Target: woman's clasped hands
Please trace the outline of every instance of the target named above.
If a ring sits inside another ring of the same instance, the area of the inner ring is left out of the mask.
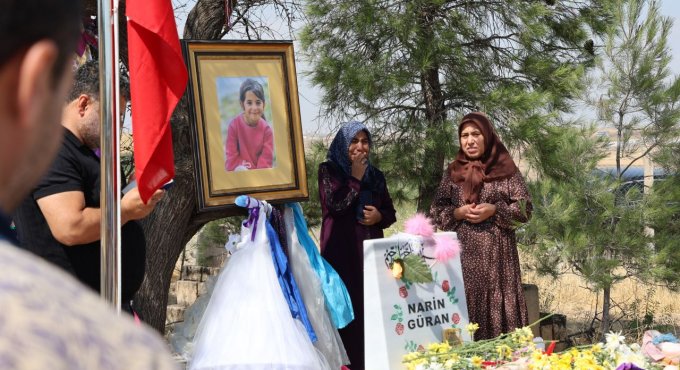
[[[454,213],[454,217],[458,220],[464,220],[473,223],[480,223],[488,219],[493,216],[496,212],[496,205],[488,203],[479,203],[481,204],[470,203],[455,209]]]

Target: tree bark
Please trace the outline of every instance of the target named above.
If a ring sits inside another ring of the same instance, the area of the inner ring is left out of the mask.
[[[420,80],[425,108],[426,123],[424,160],[421,169],[422,174],[417,201],[417,210],[421,212],[428,212],[432,200],[442,175],[445,157],[445,151],[441,150],[440,145],[441,140],[435,136],[441,134],[446,121],[444,98],[439,78],[440,68],[439,63],[434,63],[421,73]],[[427,6],[422,9],[417,18],[420,36],[424,40],[430,40],[434,39],[432,27],[433,16],[437,11],[436,6]]]
[[[189,14],[186,21],[185,25],[183,38],[189,40],[217,40],[221,37],[225,23],[225,5],[224,0],[198,0],[196,4]]]
[[[610,322],[611,293],[611,287],[605,287],[603,290],[603,311],[602,316],[601,335],[600,339],[604,339],[605,334],[609,332]]]

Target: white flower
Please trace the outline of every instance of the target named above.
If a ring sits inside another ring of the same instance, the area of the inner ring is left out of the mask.
[[[621,335],[621,332],[610,332],[606,334],[606,341],[605,348],[610,351],[614,351],[620,346],[624,344],[625,344],[625,337]]]
[[[436,362],[431,362],[430,365],[429,369],[432,370],[444,370],[444,366],[440,363]]]
[[[429,364],[418,364],[417,366],[416,364],[415,370],[429,370]]]
[[[616,361],[617,363],[617,367],[625,363],[632,363],[641,368],[647,368],[648,366],[646,359],[643,354],[630,351],[626,351],[625,353],[621,353],[617,356]]]

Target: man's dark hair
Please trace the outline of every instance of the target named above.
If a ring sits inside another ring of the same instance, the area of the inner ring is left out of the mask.
[[[53,71],[53,79],[56,83],[61,75],[66,63],[71,60],[75,52],[76,44],[82,25],[82,14],[83,10],[81,0],[0,0],[0,52],[0,66],[2,66],[17,54],[25,52],[30,46],[39,41],[45,39],[54,41],[57,45],[59,52]]]
[[[90,60],[83,64],[76,70],[73,85],[67,98],[67,102],[71,102],[77,98],[82,94],[85,94],[99,101],[100,93],[100,85],[99,64],[99,60]],[[126,100],[130,101],[130,90],[129,83],[126,77],[121,72],[121,76],[119,84],[120,93]]]

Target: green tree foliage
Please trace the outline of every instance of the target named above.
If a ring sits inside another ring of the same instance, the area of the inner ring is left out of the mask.
[[[318,167],[326,158],[327,148],[322,141],[315,141],[311,143],[311,147],[306,149],[305,157],[307,172],[307,177],[309,196],[309,201],[301,203],[302,208],[309,228],[321,227],[321,208],[319,204],[318,175]]]
[[[680,142],[676,142],[657,151],[655,158],[657,162],[664,170],[666,176],[662,181],[658,181],[654,184],[650,198],[650,208],[647,212],[649,225],[654,231],[655,262],[653,269],[649,272],[657,279],[673,290],[680,290],[680,232],[680,155]]]
[[[654,278],[674,290],[680,290],[680,175],[679,171],[654,185],[648,212],[649,225],[654,231],[654,257],[652,268],[649,272]]]
[[[667,42],[673,23],[672,18],[660,16],[658,1],[632,0],[618,8],[616,15],[616,26],[606,36],[603,57],[598,60],[599,83],[589,100],[596,107],[599,122],[604,126],[615,129],[616,133],[615,147],[616,151],[617,175],[621,177],[629,166],[640,165],[641,159],[649,153],[663,152],[663,148],[677,141],[680,122],[680,79],[671,76],[669,65],[672,57]],[[629,163],[625,166],[622,165],[622,161]]]
[[[626,173],[634,166],[642,166],[643,156],[658,155],[659,159],[671,157],[666,155],[680,135],[678,79],[669,77],[668,68],[670,56],[666,41],[672,22],[658,14],[658,3],[634,0],[621,2],[615,13],[615,27],[605,35],[603,57],[597,60],[599,84],[593,88],[590,100],[597,115],[599,129],[612,128],[615,134],[612,142],[594,134],[594,129],[580,130],[568,125],[551,128],[541,143],[529,149],[529,158],[542,159],[537,168],[541,176],[531,187],[535,207],[532,221],[525,228],[524,243],[536,258],[536,269],[540,272],[556,275],[567,270],[582,276],[592,287],[603,293],[602,333],[609,331],[610,292],[613,284],[632,277],[649,281],[662,281],[675,288],[680,281],[680,244],[672,236],[673,227],[678,227],[678,205],[680,192],[670,187],[678,185],[675,177],[654,186],[656,197],[644,190],[641,182],[634,186],[626,183]],[[614,149],[616,166],[613,171],[597,170],[597,162]],[[662,229],[652,237],[649,226]]]
[[[545,113],[568,110],[568,99],[579,91],[584,64],[592,61],[594,50],[592,35],[604,32],[611,18],[613,0],[531,1],[518,0],[465,2],[449,0],[380,1],[376,0],[318,0],[308,2],[306,10],[308,23],[301,35],[302,45],[312,65],[311,79],[323,92],[322,103],[326,117],[335,122],[351,119],[364,119],[371,128],[384,161],[382,168],[390,179],[399,179],[398,183],[389,185],[396,195],[407,194],[409,189],[417,189],[418,210],[427,210],[446,163],[456,151],[455,124],[461,115],[477,108],[489,113],[508,144],[539,137],[537,128],[545,125],[550,115]]]
[[[558,170],[551,168],[551,175],[530,183],[530,192],[533,198],[534,208],[532,219],[523,230],[522,244],[533,256],[533,266],[539,273],[557,276],[565,272],[572,272],[582,277],[594,290],[603,292],[605,300],[602,331],[608,331],[609,297],[612,285],[631,277],[646,278],[651,262],[648,246],[652,239],[645,233],[646,221],[644,217],[646,205],[640,186],[625,188],[616,176],[596,168],[597,163],[605,154],[609,144],[592,135],[593,131],[564,127],[555,131],[551,139],[557,142],[554,152],[544,154],[562,159]]]
[[[197,264],[203,266],[212,266],[211,258],[214,256],[207,252],[209,248],[219,248],[223,247],[227,239],[227,225],[224,224],[226,220],[222,219],[223,220],[214,220],[206,224],[202,229],[198,236],[198,241],[197,245],[198,249]]]

